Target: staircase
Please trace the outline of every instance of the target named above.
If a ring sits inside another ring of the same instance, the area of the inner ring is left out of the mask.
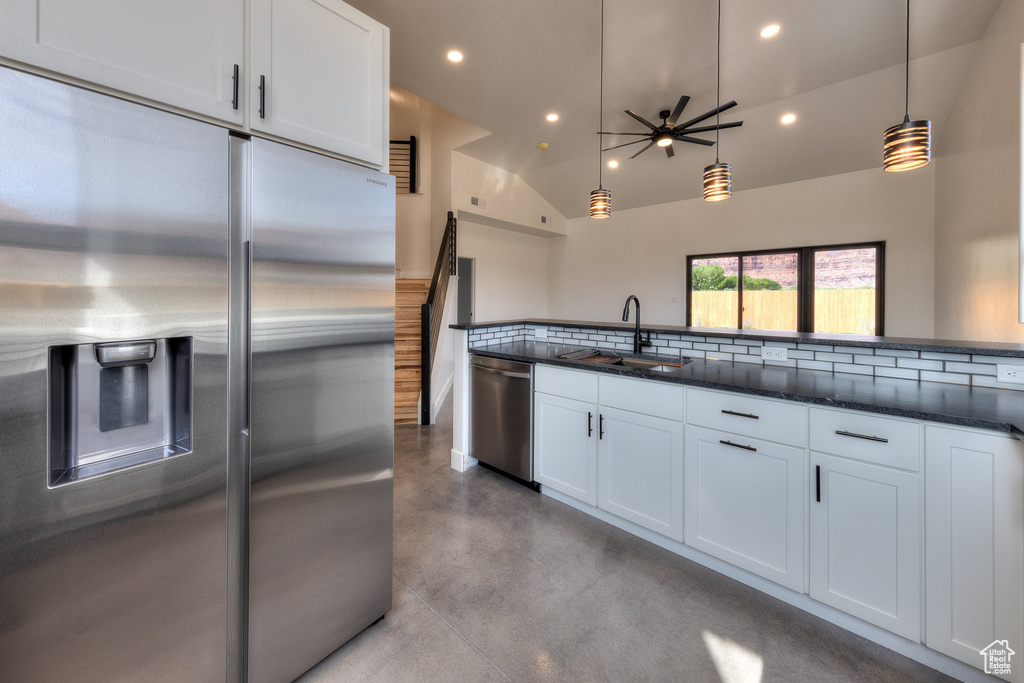
[[[418,424],[418,414],[417,410],[421,388],[421,305],[426,302],[431,280],[427,279],[396,279],[395,326],[395,424]]]

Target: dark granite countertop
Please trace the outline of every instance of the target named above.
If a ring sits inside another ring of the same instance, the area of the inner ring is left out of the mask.
[[[732,330],[678,326],[642,325],[643,332],[678,334],[703,337],[785,342],[852,347],[865,347],[967,354],[980,354],[994,356],[1024,357],[1024,344],[954,340],[811,333],[755,330]],[[531,318],[525,319],[449,325],[453,329],[468,330],[513,324],[586,328],[633,332],[635,328],[634,323],[620,323]]]
[[[469,349],[472,354],[566,367],[735,392],[820,405],[1005,432],[1024,441],[1024,392],[899,379],[894,379],[782,367],[697,359],[671,372],[640,371],[623,367],[557,359],[558,355],[584,347],[541,342],[514,342]],[[665,360],[653,355],[616,354],[621,356]]]

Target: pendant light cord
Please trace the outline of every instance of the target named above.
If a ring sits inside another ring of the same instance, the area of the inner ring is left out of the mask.
[[[717,46],[717,67],[716,100],[716,165],[719,161],[720,116],[721,111],[720,102],[720,75],[721,59],[720,55],[721,47],[721,0],[718,0]]]
[[[905,72],[905,122],[910,121],[909,112],[909,69],[910,47],[909,43],[910,37],[910,0],[907,0],[906,7],[906,49]]]
[[[603,131],[603,62],[604,40],[604,0],[601,0],[601,28],[600,51],[600,82],[599,86],[600,98],[599,123],[599,131]],[[603,141],[600,134],[598,135],[599,147],[599,189],[603,189]]]

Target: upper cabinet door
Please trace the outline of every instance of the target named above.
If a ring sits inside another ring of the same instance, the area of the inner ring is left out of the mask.
[[[0,56],[134,95],[229,122],[243,123],[243,108],[236,104],[235,65],[241,70],[244,52],[244,0],[176,0],[172,2],[134,2],[130,0],[0,0]]]
[[[382,25],[338,0],[251,0],[251,70],[249,76],[252,129],[338,153],[379,168],[384,165],[384,143],[388,81],[387,68],[388,32]]]

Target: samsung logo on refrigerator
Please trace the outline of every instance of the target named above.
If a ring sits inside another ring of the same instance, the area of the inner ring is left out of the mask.
[[[367,177],[366,182],[382,186],[387,187],[389,186],[388,182],[375,179]]]

